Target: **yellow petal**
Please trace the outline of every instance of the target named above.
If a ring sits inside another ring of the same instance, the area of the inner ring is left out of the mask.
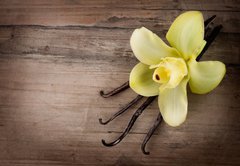
[[[143,27],[139,29],[137,29],[135,30],[132,35],[130,40],[130,44],[134,54],[139,61],[145,64],[150,65],[157,64],[160,62],[161,58],[168,56],[179,56],[178,52],[175,49],[168,46],[155,34],[149,30]]]
[[[129,78],[130,86],[136,93],[137,93],[143,96],[154,96],[158,95],[159,91],[159,84],[155,82],[152,80],[152,76],[154,71],[153,69],[149,69],[149,66],[142,63],[138,63],[132,70],[130,74],[130,80]]]
[[[194,59],[191,59],[188,63],[190,76],[190,80],[189,82],[190,88],[193,93],[202,94],[208,93],[209,92],[218,86],[221,81],[223,78],[226,72],[226,70],[225,66],[222,62],[216,61],[208,61],[198,62]]]
[[[187,109],[188,105],[187,96],[186,87],[188,80],[189,79],[185,77],[182,81],[177,87],[173,88],[167,88],[160,92],[158,99],[158,104],[163,118],[168,125],[173,126],[173,127],[178,126],[184,122],[186,118],[187,114]]]
[[[190,56],[192,56],[197,57],[205,46],[206,42],[204,39],[204,21],[201,12],[195,11],[190,11],[182,14],[175,19],[167,33],[166,37],[171,46],[177,49],[186,61],[187,60],[188,60]]]

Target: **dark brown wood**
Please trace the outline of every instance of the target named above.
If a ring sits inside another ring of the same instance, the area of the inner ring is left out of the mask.
[[[149,28],[157,30],[157,29],[166,30],[168,29],[173,19],[175,19],[183,10],[198,10],[203,11],[205,17],[207,18],[215,14],[218,16],[217,21],[227,23],[224,27],[224,32],[238,33],[240,26],[240,21],[239,16],[240,4],[232,0],[228,1],[220,0],[210,0],[197,1],[193,0],[189,1],[161,0],[148,1],[140,0],[142,1],[135,0],[130,2],[126,0],[121,1],[117,0],[111,1],[107,0],[101,1],[97,0],[89,1],[88,0],[80,1],[52,0],[54,1],[45,0],[41,1],[37,0],[27,0],[24,2],[20,2],[16,0],[2,0],[0,3],[0,24],[5,25],[34,25],[57,26],[76,26],[93,27],[120,28],[135,28],[144,25]]]
[[[222,0],[186,1],[165,0],[145,1],[87,1],[44,0],[40,1],[30,0],[23,1],[11,0],[1,0],[0,5],[0,165],[7,166],[30,166],[41,165],[45,166],[86,165],[195,165],[203,166],[208,165],[240,165],[240,47],[239,2],[234,0],[226,1]],[[149,141],[147,149],[152,153],[147,156],[143,155],[140,148],[146,134],[158,115],[158,105],[155,101],[139,118],[129,134],[118,146],[107,148],[101,144],[101,139],[113,140],[119,136],[126,126],[134,111],[143,103],[140,102],[116,120],[104,126],[99,124],[98,118],[106,119],[134,98],[137,94],[130,90],[106,100],[99,95],[99,90],[103,89],[109,91],[118,86],[129,79],[129,73],[137,61],[130,48],[129,39],[134,29],[145,25],[164,39],[167,30],[174,18],[184,10],[201,10],[206,18],[216,14],[216,24],[223,24],[223,30],[204,55],[202,60],[220,60],[227,64],[227,73],[222,83],[213,91],[206,95],[193,95],[188,89],[189,111],[186,122],[178,128],[171,128],[163,122]]]

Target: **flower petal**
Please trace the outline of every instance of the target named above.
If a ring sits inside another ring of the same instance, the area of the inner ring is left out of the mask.
[[[171,46],[177,49],[181,54],[185,60],[188,60],[190,56],[192,56],[197,57],[205,46],[206,42],[204,39],[204,21],[201,12],[195,11],[190,11],[182,14],[175,19],[167,33],[166,37]]]
[[[149,30],[144,27],[135,30],[132,35],[130,40],[130,44],[135,56],[136,56],[139,61],[145,64],[150,65],[157,64],[160,62],[161,58],[168,56],[175,56],[175,57],[179,56],[179,54],[176,49],[172,48],[167,45],[155,34]]]
[[[173,127],[178,126],[184,122],[186,118],[187,114],[187,109],[188,105],[187,96],[186,87],[188,80],[188,78],[187,77],[182,80],[182,81],[177,87],[173,88],[167,88],[160,92],[158,99],[158,104],[163,118],[168,125],[173,126]]]
[[[190,76],[190,80],[189,82],[190,88],[193,93],[202,94],[208,93],[209,92],[215,88],[216,88],[223,78],[226,72],[226,70],[225,66],[222,62],[216,61],[208,61],[198,62],[194,59],[191,59],[188,63]]]
[[[137,93],[143,96],[154,96],[158,95],[159,91],[159,84],[155,82],[152,80],[152,76],[154,71],[154,69],[149,69],[149,66],[142,63],[138,63],[132,70],[130,74],[130,87]]]

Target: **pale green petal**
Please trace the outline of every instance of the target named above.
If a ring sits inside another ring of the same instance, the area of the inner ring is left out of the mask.
[[[167,88],[160,92],[158,99],[158,104],[163,118],[168,125],[173,126],[173,127],[178,126],[184,122],[186,118],[187,114],[188,103],[187,98],[186,86],[188,81],[188,78],[184,78],[180,84],[177,87],[173,88]]]
[[[222,62],[216,61],[210,61],[196,62],[196,60],[192,59],[188,62],[190,76],[190,80],[189,82],[190,88],[193,93],[202,94],[208,93],[209,92],[218,86],[221,81],[223,78],[226,72],[226,70],[225,66]]]
[[[201,12],[195,11],[190,11],[182,14],[175,19],[167,33],[166,37],[171,46],[177,49],[181,54],[184,58],[186,60],[188,60],[190,56],[197,57],[205,46],[206,42],[204,39],[204,21]]]
[[[130,44],[134,54],[139,61],[145,64],[150,65],[157,64],[160,62],[161,58],[168,56],[175,56],[175,57],[179,56],[178,52],[175,49],[168,46],[155,34],[149,30],[143,27],[139,29],[137,29],[135,30],[132,35],[130,40]]]
[[[152,74],[153,76],[154,69],[149,69],[149,66],[142,63],[138,63],[132,70],[130,74],[130,80],[129,78],[130,87],[137,93],[143,96],[154,96],[158,95],[159,91],[159,84],[157,83],[152,80]]]

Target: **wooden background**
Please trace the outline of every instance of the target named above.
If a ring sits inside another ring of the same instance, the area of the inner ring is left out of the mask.
[[[130,1],[118,0],[114,1],[106,0],[84,0],[80,1],[74,0],[0,0],[0,166],[6,166],[15,165],[20,166],[41,165],[45,166],[70,165],[151,165],[240,165],[240,51],[239,47],[240,39],[240,0],[182,0],[157,0],[153,1],[135,0]],[[106,119],[137,95],[130,90],[109,99],[104,99],[99,96],[100,89],[110,90],[128,80],[129,73],[137,61],[130,48],[129,41],[130,36],[134,29],[145,26],[164,38],[168,28],[175,17],[187,10],[201,10],[205,18],[215,14],[217,15],[216,23],[223,24],[224,28],[216,40],[204,56],[203,60],[222,60],[227,66],[227,73],[223,81],[217,89],[206,95],[195,95],[188,92],[189,104],[189,112],[186,122],[178,128],[173,128],[162,123],[148,144],[147,149],[151,152],[150,156],[143,155],[140,146],[148,130],[153,123],[158,113],[158,108],[156,100],[139,118],[130,134],[118,145],[112,148],[106,148],[101,143],[102,138],[109,142],[119,136],[126,126],[137,106],[106,126],[100,126],[98,118]]]

